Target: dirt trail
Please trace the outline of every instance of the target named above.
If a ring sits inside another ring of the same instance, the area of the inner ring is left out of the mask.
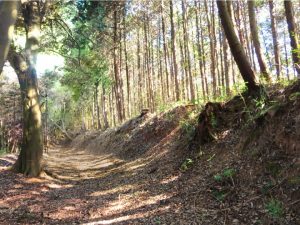
[[[161,223],[188,224],[193,220],[187,213],[186,217],[180,215],[182,197],[177,194],[180,187],[178,180],[181,174],[179,168],[186,153],[185,148],[187,144],[185,137],[181,136],[179,121],[187,116],[191,107],[179,107],[165,114],[154,116],[138,117],[126,123],[119,128],[110,130],[102,134],[96,133],[88,136],[84,135],[80,136],[67,148],[52,148],[44,157],[46,174],[41,178],[26,178],[21,175],[14,174],[7,170],[9,163],[4,163],[0,170],[1,185],[0,190],[0,223],[7,224],[71,224],[75,223],[86,224],[157,224]],[[8,162],[9,158],[2,158],[3,162]],[[177,219],[173,216],[178,213]]]
[[[46,162],[46,172],[51,176],[61,180],[70,181],[77,181],[83,179],[90,179],[98,177],[110,172],[116,170],[118,166],[123,161],[118,159],[111,154],[95,155],[86,153],[85,151],[75,151],[71,149],[67,148],[58,148],[50,150],[49,154],[44,157]]]
[[[68,196],[66,200],[70,200],[71,206],[65,205],[63,209],[58,210],[50,217],[52,218],[77,220],[83,222],[88,222],[94,224],[106,224],[121,223],[128,224],[131,220],[135,220],[135,223],[142,223],[148,221],[146,217],[165,211],[169,208],[166,203],[168,199],[175,195],[176,191],[173,185],[168,184],[169,181],[175,180],[177,176],[164,177],[163,173],[161,178],[158,174],[153,174],[157,168],[147,168],[152,159],[146,158],[142,158],[131,161],[127,161],[121,160],[112,154],[94,155],[86,153],[83,151],[75,151],[71,149],[56,149],[51,151],[45,158],[47,162],[47,171],[51,171],[51,176],[57,180],[53,183],[61,182],[61,189],[54,195],[59,199],[63,200]],[[152,220],[160,220],[154,216]]]
[[[70,224],[74,223],[87,224],[158,224],[161,220],[160,215],[169,213],[169,219],[165,215],[164,220],[172,221],[172,215],[176,209],[176,201],[170,201],[171,198],[176,198],[177,188],[174,183],[179,177],[178,170],[171,172],[168,163],[160,168],[154,165],[152,156],[127,161],[119,159],[114,154],[93,155],[83,151],[64,148],[51,149],[45,156],[46,166],[46,174],[40,178],[25,178],[20,175],[14,174],[7,170],[7,163],[1,167],[1,177],[0,206],[0,224]],[[3,162],[8,159],[2,158]]]

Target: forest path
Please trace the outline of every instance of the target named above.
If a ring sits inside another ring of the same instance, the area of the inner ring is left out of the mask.
[[[0,165],[0,178],[1,182],[0,201],[0,224],[124,224],[157,224],[161,220],[159,215],[164,214],[164,218],[171,222],[177,206],[170,210],[171,205],[175,206],[180,199],[175,200],[177,189],[173,182],[178,179],[178,175],[166,175],[167,171],[159,171],[148,164],[151,160],[145,157],[129,161],[120,160],[112,154],[94,155],[81,151],[58,147],[50,150],[44,157],[46,164],[45,169],[46,173],[40,178],[27,178],[7,170],[7,165]]]
[[[45,157],[47,164],[46,169],[58,182],[62,182],[62,189],[59,194],[60,198],[67,195],[69,200],[74,199],[76,203],[70,207],[66,206],[56,212],[59,219],[60,218],[67,215],[83,215],[77,220],[89,222],[89,224],[119,224],[138,223],[140,224],[149,223],[147,217],[162,213],[169,209],[168,203],[168,199],[174,196],[176,192],[172,183],[179,176],[174,176],[166,177],[162,174],[157,173],[156,169],[146,167],[151,160],[142,157],[135,160],[127,161],[122,160],[111,154],[96,155],[81,151],[65,148],[51,149]],[[160,217],[153,216],[153,224]]]
[[[61,180],[68,181],[74,181],[84,179],[88,179],[105,176],[105,174],[115,171],[117,167],[122,161],[118,159],[111,154],[97,155],[89,154],[84,151],[77,151],[67,148],[54,148],[56,149],[51,149],[49,154],[44,154],[44,159],[46,163],[46,172],[52,176]]]

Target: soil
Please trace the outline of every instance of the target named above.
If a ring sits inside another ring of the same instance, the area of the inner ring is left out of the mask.
[[[7,224],[223,224],[300,224],[300,166],[300,87],[299,82],[284,89],[276,86],[276,91],[269,91],[269,101],[262,107],[257,107],[258,102],[243,96],[238,96],[225,103],[220,103],[211,111],[201,112],[198,120],[193,117],[199,113],[194,105],[177,107],[165,113],[157,115],[148,114],[132,119],[119,127],[102,132],[92,132],[81,134],[68,146],[55,146],[44,156],[45,172],[40,178],[31,178],[12,173],[9,169],[16,159],[16,155],[6,155],[0,159],[0,224]],[[203,141],[198,138],[205,132],[209,132],[209,136]]]

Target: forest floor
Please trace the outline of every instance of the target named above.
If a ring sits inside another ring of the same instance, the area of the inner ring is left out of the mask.
[[[67,147],[53,146],[44,157],[46,172],[39,178],[30,178],[10,172],[9,168],[16,159],[16,155],[6,155],[0,159],[0,224],[217,224],[278,224],[295,225],[300,223],[300,171],[299,167],[300,137],[300,83],[270,93],[270,105],[262,107],[259,111],[250,104],[247,99],[237,97],[226,103],[218,104],[216,108],[206,114],[210,124],[209,131],[215,138],[199,145],[195,139],[193,128],[202,129],[204,124],[194,118],[198,113],[194,106],[180,106],[162,114],[137,117],[116,128],[102,133],[97,131],[81,134]],[[243,104],[253,113],[248,115]]]

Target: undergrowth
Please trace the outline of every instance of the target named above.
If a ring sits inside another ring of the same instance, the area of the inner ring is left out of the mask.
[[[280,201],[276,199],[272,198],[266,203],[265,207],[270,216],[274,218],[279,218],[283,216],[284,212],[283,203]]]
[[[7,154],[6,153],[6,149],[4,148],[0,148],[0,156]]]

